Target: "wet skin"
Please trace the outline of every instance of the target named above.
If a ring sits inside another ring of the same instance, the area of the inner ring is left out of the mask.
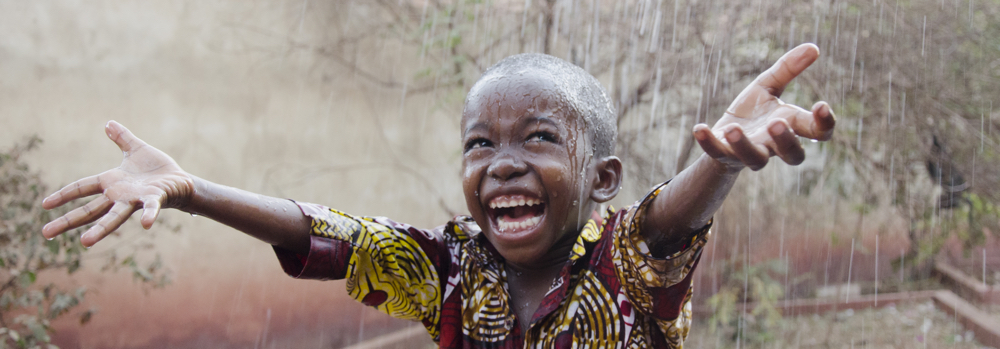
[[[578,234],[598,202],[608,201],[616,195],[620,185],[621,163],[615,156],[593,159],[584,123],[557,93],[557,87],[545,73],[490,78],[471,91],[462,120],[464,153],[463,160],[463,187],[469,212],[482,229],[485,236],[505,259],[511,303],[524,330],[544,295],[566,261]]]
[[[621,166],[617,158],[592,159],[584,123],[557,92],[557,86],[543,73],[490,78],[471,92],[462,120],[464,152],[463,161],[463,187],[470,214],[479,223],[485,235],[507,262],[521,268],[530,269],[562,264],[567,259],[578,232],[589,217],[595,203],[610,200],[617,192]],[[618,172],[611,176],[603,175],[601,167],[607,167],[614,162]],[[518,205],[522,199],[526,204]]]
[[[524,327],[567,258],[579,231],[597,203],[608,201],[616,195],[621,183],[621,162],[613,156],[594,158],[588,153],[590,146],[585,124],[556,92],[558,79],[542,71],[524,75],[484,78],[470,93],[462,121],[464,151],[463,162],[463,188],[470,213],[483,229],[485,235],[505,259],[512,305]],[[804,160],[804,151],[797,137],[827,141],[832,136],[836,120],[828,104],[819,101],[809,110],[783,103],[779,99],[785,86],[817,59],[820,50],[813,44],[804,44],[793,49],[744,89],[714,126],[696,124],[692,134],[706,153],[672,180],[650,206],[640,229],[651,249],[683,238],[706,224],[717,211],[742,168],[761,169],[773,155],[794,166]],[[174,208],[208,217],[275,246],[304,255],[310,251],[310,220],[290,201],[247,192],[201,179],[182,170],[172,158],[142,141],[113,120],[106,127],[107,136],[119,146],[124,156],[121,166],[67,185],[43,200],[43,208],[52,209],[78,198],[100,195],[92,201],[48,223],[41,232],[46,239],[96,221],[81,238],[81,243],[89,247],[117,229],[132,213],[143,209],[142,225],[149,229],[161,208]]]

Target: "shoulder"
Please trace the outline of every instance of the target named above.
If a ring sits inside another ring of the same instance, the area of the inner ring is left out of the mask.
[[[443,229],[442,234],[447,242],[460,244],[470,240],[481,233],[481,229],[472,217],[463,215],[455,217],[444,226]]]

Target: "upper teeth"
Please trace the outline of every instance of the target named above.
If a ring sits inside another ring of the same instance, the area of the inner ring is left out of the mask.
[[[541,200],[530,199],[526,199],[522,197],[517,198],[499,198],[495,199],[490,202],[490,207],[494,209],[499,208],[503,208],[521,206],[531,206],[541,204]]]

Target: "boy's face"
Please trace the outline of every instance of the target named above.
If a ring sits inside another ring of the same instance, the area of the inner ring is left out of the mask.
[[[470,213],[481,227],[486,237],[507,261],[524,266],[537,265],[549,260],[567,257],[577,232],[590,214],[592,207],[591,195],[596,177],[587,151],[590,147],[585,130],[585,122],[576,116],[568,104],[557,93],[559,87],[543,74],[525,74],[516,76],[492,77],[470,93],[462,121],[464,153],[463,160],[463,188]]]

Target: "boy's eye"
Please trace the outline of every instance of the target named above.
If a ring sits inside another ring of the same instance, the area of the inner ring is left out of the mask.
[[[467,152],[473,149],[479,148],[490,147],[492,146],[492,142],[484,138],[476,138],[468,141],[465,145],[465,151]]]
[[[528,137],[528,141],[554,142],[556,142],[557,138],[554,134],[547,132],[535,132]]]

